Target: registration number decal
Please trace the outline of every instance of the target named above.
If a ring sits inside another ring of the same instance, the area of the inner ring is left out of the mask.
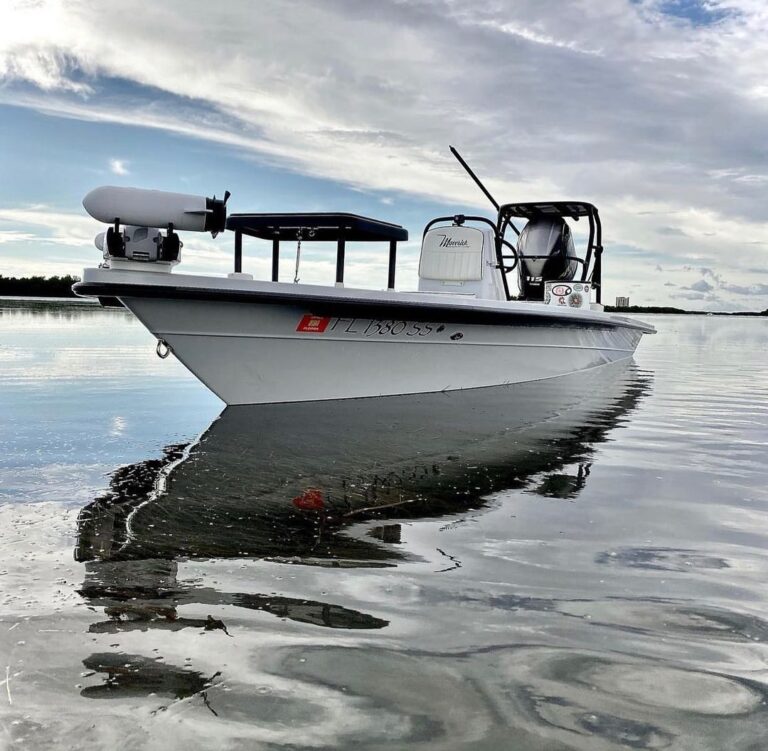
[[[304,315],[299,322],[296,331],[302,333],[316,333],[321,334],[328,333],[354,335],[369,338],[378,336],[397,337],[426,337],[444,332],[447,327],[442,323],[415,322],[400,320],[388,320],[330,317],[311,315]]]

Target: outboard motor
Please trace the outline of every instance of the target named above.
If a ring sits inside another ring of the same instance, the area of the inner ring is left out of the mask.
[[[544,300],[544,283],[550,281],[569,281],[574,279],[577,271],[577,263],[571,229],[562,217],[541,217],[530,220],[520,234],[517,245],[519,257],[519,278],[521,298],[527,300]]]

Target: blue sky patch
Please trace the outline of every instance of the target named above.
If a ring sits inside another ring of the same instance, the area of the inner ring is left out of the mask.
[[[730,11],[707,0],[662,0],[659,5],[659,10],[666,15],[689,21],[693,26],[708,26],[717,23],[730,15]]]

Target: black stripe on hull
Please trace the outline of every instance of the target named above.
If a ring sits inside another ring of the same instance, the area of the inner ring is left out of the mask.
[[[72,287],[76,294],[87,297],[144,298],[295,306],[313,315],[387,320],[391,319],[430,322],[437,320],[447,323],[486,325],[512,325],[532,327],[536,326],[597,329],[625,328],[643,332],[642,327],[614,320],[598,321],[573,318],[569,316],[527,314],[517,311],[493,310],[478,308],[468,308],[437,304],[424,305],[419,303],[396,300],[384,302],[343,298],[330,299],[324,296],[312,295],[298,296],[279,292],[255,291],[240,291],[149,285],[127,285],[115,283],[79,282]]]

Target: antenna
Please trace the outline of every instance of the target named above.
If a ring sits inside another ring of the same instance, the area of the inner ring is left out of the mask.
[[[496,210],[499,211],[500,207],[498,203],[459,153],[453,146],[449,146],[451,152],[489,200]],[[515,234],[519,236],[520,232],[512,221],[510,216],[507,216],[499,231],[503,237],[507,224],[511,227]]]
[[[451,152],[465,170],[489,200],[496,210],[498,211],[500,207],[498,203],[459,153],[453,146],[449,146]]]

